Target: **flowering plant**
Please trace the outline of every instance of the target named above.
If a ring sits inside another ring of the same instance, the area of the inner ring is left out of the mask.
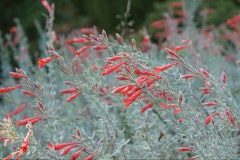
[[[0,112],[4,117],[0,125],[0,139],[8,149],[3,154],[5,160],[13,158],[18,159],[22,157],[33,159],[94,159],[128,159],[133,158],[156,159],[233,159],[238,158],[238,141],[239,109],[237,103],[238,94],[233,92],[232,81],[233,75],[229,76],[228,68],[210,67],[207,62],[212,59],[219,60],[220,65],[234,65],[236,69],[230,71],[237,72],[237,64],[230,64],[224,60],[225,56],[210,54],[215,48],[204,46],[201,40],[195,35],[190,39],[186,38],[189,28],[179,28],[178,23],[168,17],[164,32],[166,41],[160,41],[158,45],[151,43],[148,33],[143,31],[143,40],[138,44],[135,39],[124,39],[118,32],[115,37],[107,35],[104,30],[100,33],[94,28],[83,28],[73,32],[68,37],[58,37],[52,29],[54,17],[54,4],[50,5],[46,0],[40,0],[49,13],[47,19],[47,29],[43,35],[43,52],[37,59],[37,66],[32,63],[27,44],[17,40],[24,39],[20,25],[12,30],[15,40],[13,44],[10,37],[2,50],[7,53],[13,50],[13,55],[17,60],[19,66],[14,71],[9,67],[5,67],[5,78],[4,87],[0,87],[0,94],[2,94],[4,110]],[[152,26],[160,26],[159,22],[153,22]],[[195,30],[191,33],[198,36],[199,31]],[[184,40],[175,42],[174,37]],[[6,59],[6,54],[0,58]],[[196,49],[203,49],[202,53]],[[18,108],[16,104],[22,104]],[[210,41],[213,45],[215,41]],[[182,29],[180,33],[178,29]]]

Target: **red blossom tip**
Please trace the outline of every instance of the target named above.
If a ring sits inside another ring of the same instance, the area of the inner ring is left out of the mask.
[[[193,150],[193,148],[191,147],[181,147],[177,148],[178,151],[183,152],[192,152]]]
[[[141,113],[143,113],[147,110],[151,108],[152,108],[153,104],[149,103],[147,104],[141,109]]]
[[[168,48],[166,48],[165,51],[170,55],[177,58],[180,58],[179,54],[178,56],[177,53],[173,51]]]

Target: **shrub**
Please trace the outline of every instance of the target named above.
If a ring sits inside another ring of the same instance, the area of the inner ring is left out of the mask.
[[[43,159],[137,159],[238,159],[238,127],[239,123],[238,90],[239,82],[235,81],[238,71],[237,55],[233,62],[224,61],[231,49],[222,47],[216,39],[219,33],[212,30],[198,29],[190,25],[179,26],[173,18],[166,16],[163,32],[166,36],[157,44],[152,44],[146,31],[142,32],[142,41],[123,39],[119,33],[114,36],[109,36],[104,30],[99,34],[96,28],[83,28],[75,30],[69,35],[60,37],[52,30],[54,15],[54,5],[49,5],[46,0],[41,0],[42,4],[47,10],[49,14],[47,18],[47,30],[41,30],[40,52],[36,64],[28,51],[27,41],[19,25],[12,29],[12,33],[8,35],[6,44],[1,38],[2,64],[4,81],[0,91],[2,95],[2,107],[1,114],[3,118],[0,125],[0,139],[3,143],[1,156],[6,159],[16,158]],[[8,63],[9,59],[15,59],[18,67],[14,70]],[[231,50],[237,52],[235,44],[233,44]],[[223,32],[229,32],[228,28]],[[227,53],[224,56],[222,50]],[[235,29],[234,34],[239,32]]]

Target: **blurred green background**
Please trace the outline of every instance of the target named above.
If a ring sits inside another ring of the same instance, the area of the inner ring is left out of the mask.
[[[118,15],[123,15],[126,10],[127,2],[129,0],[47,0],[51,3],[55,3],[56,9],[55,18],[55,30],[59,33],[64,33],[69,32],[72,28],[77,28],[96,25],[100,29],[104,29],[110,32],[116,31],[116,27],[120,24],[121,20]],[[46,11],[41,4],[41,0],[1,0],[0,3],[0,30],[4,33],[9,32],[9,28],[14,25],[15,25],[13,20],[15,17],[19,18],[21,23],[30,39],[34,38],[36,34],[34,20],[39,20],[43,26],[44,24]],[[131,0],[131,15],[127,20],[134,20],[133,27],[136,30],[144,26],[149,27],[151,22],[161,18],[164,12],[169,11],[169,4],[172,2],[177,2],[177,0]],[[215,9],[214,13],[209,16],[206,23],[217,25],[225,21],[233,15],[240,13],[240,4],[239,0],[183,0],[183,1],[192,3],[190,7],[196,7],[195,20],[198,24],[199,20],[199,11],[203,9]]]

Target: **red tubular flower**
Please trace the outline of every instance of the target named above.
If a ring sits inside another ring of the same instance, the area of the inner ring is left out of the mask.
[[[72,149],[78,145],[76,144],[74,144],[70,146],[65,148],[61,153],[60,156],[64,156],[70,152],[71,150]]]
[[[205,70],[201,68],[202,69],[200,69],[205,78],[209,78],[210,76],[210,74]]]
[[[29,123],[31,123],[33,125],[39,121],[42,120],[42,116],[35,116],[37,117],[28,118],[18,121],[17,124],[19,126],[25,125]]]
[[[60,150],[66,147],[71,146],[76,144],[76,142],[66,142],[68,143],[55,144],[55,145],[50,143],[50,147],[51,147],[55,150]]]
[[[100,42],[100,38],[96,36],[93,34],[90,35],[90,36],[92,40],[97,41],[95,42]]]
[[[80,31],[81,33],[86,34],[94,34],[94,29],[92,28],[81,28]]]
[[[69,94],[77,92],[77,89],[75,88],[71,88],[63,90],[59,93],[62,94]]]
[[[86,150],[86,148],[82,148],[82,149],[78,151],[73,153],[71,156],[71,160],[75,160],[80,156],[82,152]]]
[[[181,109],[179,107],[175,107],[177,108],[174,108],[173,114],[175,115],[181,112]]]
[[[24,153],[28,150],[29,142],[30,135],[32,134],[32,130],[29,130],[26,137],[25,138],[21,146],[20,147],[21,151]]]
[[[220,113],[216,112],[212,114],[207,117],[204,121],[205,125],[207,125],[211,122],[213,122],[213,117],[218,114]]]
[[[178,105],[181,105],[183,101],[183,94],[180,90],[178,96]]]
[[[82,159],[83,160],[92,160],[94,157],[94,155],[89,155],[89,156]]]
[[[209,88],[208,88],[199,88],[201,89],[201,93],[204,94],[210,94],[215,92],[211,89]]]
[[[218,101],[214,99],[214,100],[210,102],[202,103],[204,106],[213,107],[217,106],[218,105]]]
[[[37,97],[37,95],[27,90],[22,90],[20,91],[26,95],[28,95],[33,97]]]
[[[178,8],[182,7],[182,3],[180,2],[171,2],[170,5],[171,7]]]
[[[193,157],[192,157],[188,160],[197,160],[195,159],[199,158],[199,156],[195,156]]]
[[[72,86],[76,85],[75,84],[75,83],[70,81],[64,81],[64,84]]]
[[[183,49],[191,47],[188,45],[182,45],[180,46],[176,46],[174,47],[174,51],[178,52],[179,51],[183,50]]]
[[[95,45],[97,46],[93,46],[92,48],[97,51],[102,50],[104,50],[108,48],[107,46]]]
[[[235,126],[235,121],[234,120],[232,111],[228,110],[226,113],[229,119],[230,123],[234,126]]]
[[[43,68],[45,65],[54,60],[58,58],[58,56],[51,56],[53,57],[39,58],[38,61],[38,66],[39,68]]]
[[[131,92],[131,94],[136,91],[138,87],[137,87],[134,85],[129,84],[128,86],[121,91],[122,95],[129,95]]]
[[[91,45],[86,45],[88,46],[84,46],[79,49],[74,53],[79,56],[82,52],[86,51],[87,49],[91,47]]]
[[[148,45],[150,41],[150,39],[149,35],[145,34],[147,35],[144,35],[144,37],[142,41],[143,46],[144,45]]]
[[[18,86],[13,86],[4,88],[0,88],[0,94],[10,92],[18,88],[21,88],[21,85],[16,85]]]
[[[21,106],[18,107],[8,114],[5,115],[6,119],[8,117],[14,116],[12,115],[16,115],[22,112],[29,104],[27,101],[26,103]]]
[[[141,110],[141,113],[143,113],[150,108],[152,108],[153,104],[151,103],[146,104]]]
[[[193,148],[191,147],[181,147],[177,148],[178,151],[183,152],[192,152],[193,150]]]
[[[119,60],[123,58],[123,56],[113,56],[115,57],[110,57],[106,58],[106,60],[111,61],[115,61]]]
[[[137,47],[135,39],[132,39],[131,44],[133,51],[137,51]]]
[[[156,76],[156,75],[148,71],[145,71],[137,69],[133,71],[135,72],[134,73],[138,75],[142,75],[151,76]]]
[[[170,55],[177,58],[180,58],[179,54],[178,56],[177,53],[173,51],[168,48],[166,48],[165,51]]]
[[[111,93],[119,93],[124,89],[129,86],[124,85],[126,86],[121,86],[113,90]]]
[[[113,72],[123,65],[124,64],[127,62],[122,62],[118,63],[118,64],[107,67],[101,75],[103,76],[109,74]]]
[[[17,27],[10,27],[9,30],[11,33],[15,33],[17,31]]]
[[[128,98],[123,100],[125,104],[123,108],[125,109],[126,108],[130,106],[141,94],[142,93],[141,90],[139,90],[134,93],[129,97]]]
[[[221,78],[223,83],[226,84],[227,81],[227,77],[225,72],[223,70],[222,75],[222,77]]]
[[[154,67],[153,71],[154,70],[153,72],[156,74],[157,74],[164,71],[177,64],[177,62],[175,63],[169,64],[159,67]]]
[[[72,95],[66,99],[66,102],[70,102],[74,100],[74,99],[80,95],[80,92],[78,92]]]
[[[184,74],[186,75],[182,75],[181,78],[187,79],[196,78],[200,78],[198,76],[191,74]]]
[[[130,86],[122,91],[122,95],[127,95],[129,99],[135,92],[136,92],[140,90],[142,88],[140,88],[136,86]]]
[[[89,42],[89,38],[81,37],[79,38],[73,38],[65,41],[65,43],[80,43]]]
[[[116,37],[118,41],[120,44],[124,44],[123,38],[122,38],[120,34],[116,33]]]
[[[28,77],[20,73],[14,72],[9,72],[9,75],[13,77],[14,78],[24,78],[24,79]]]
[[[115,77],[119,80],[121,80],[125,81],[126,80],[130,80],[127,76],[121,75],[123,76],[117,76]]]
[[[52,11],[52,9],[47,1],[48,0],[41,0],[42,5],[46,8],[49,13],[53,12]]]
[[[146,81],[147,88],[148,87],[150,87],[153,83],[162,78],[163,77],[158,76],[160,77],[157,77],[153,79]]]

